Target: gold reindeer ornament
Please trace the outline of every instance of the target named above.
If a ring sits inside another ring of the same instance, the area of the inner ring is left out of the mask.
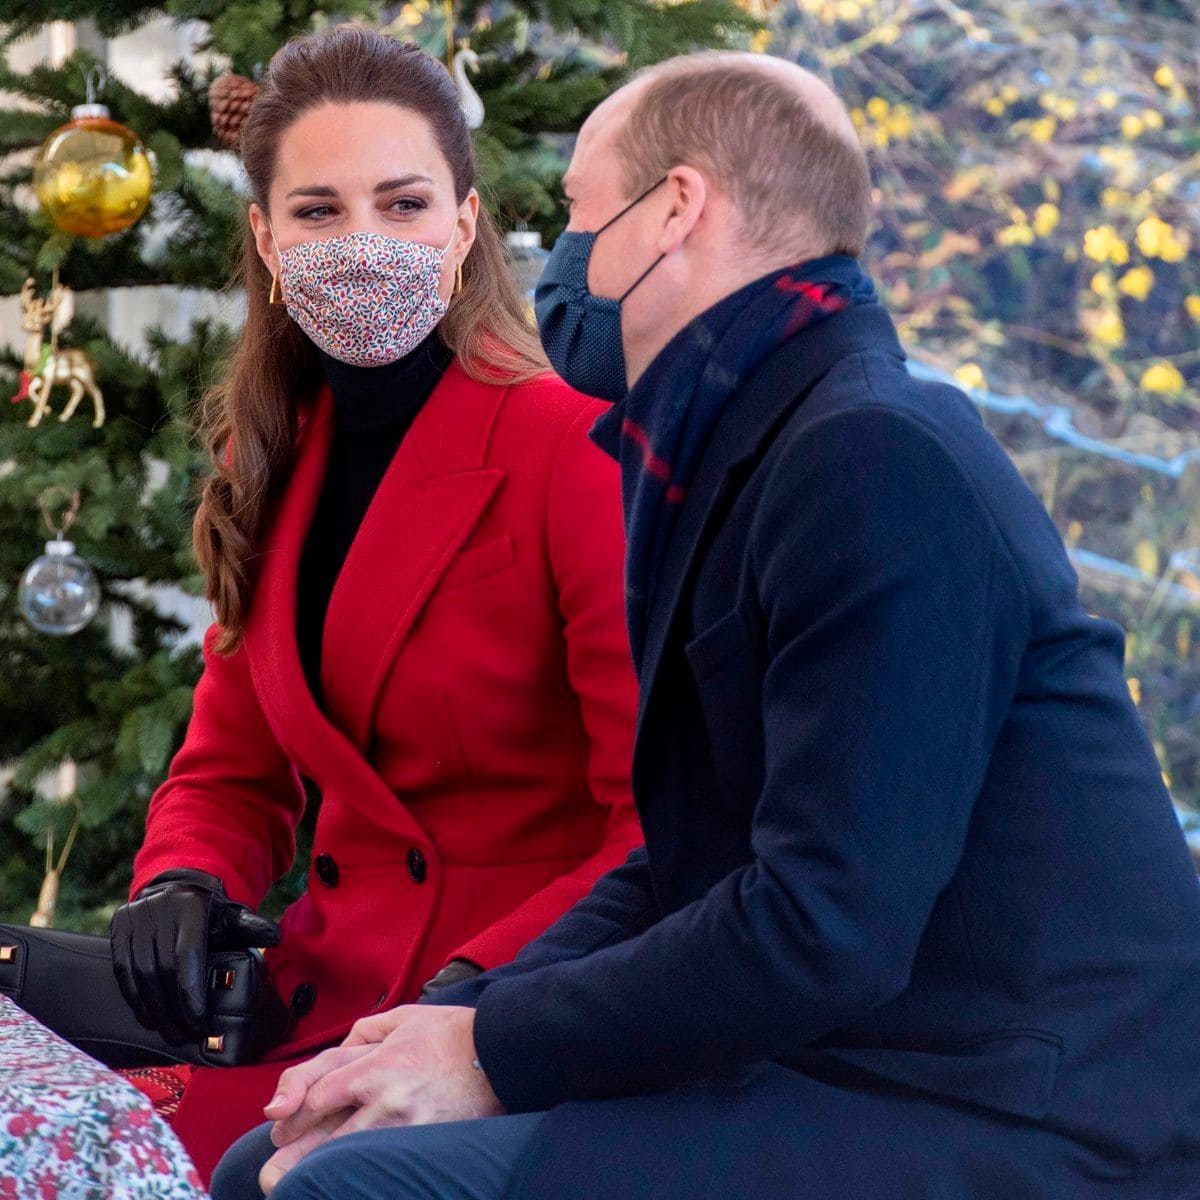
[[[50,393],[55,386],[65,383],[70,389],[69,399],[58,419],[62,423],[71,419],[86,393],[90,397],[94,407],[93,428],[100,428],[106,419],[103,396],[96,382],[93,365],[87,354],[80,349],[58,349],[57,332],[52,327],[49,344],[45,344],[45,331],[67,293],[58,282],[56,272],[49,298],[43,299],[35,295],[35,280],[31,277],[24,282],[20,295],[23,312],[21,326],[26,335],[20,391],[11,399],[15,403],[29,398],[34,407],[27,426],[36,428],[51,409],[49,403]]]

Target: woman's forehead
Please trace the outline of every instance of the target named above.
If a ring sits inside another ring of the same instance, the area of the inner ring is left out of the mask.
[[[286,191],[302,184],[326,185],[336,187],[374,187],[386,181],[417,176],[442,186],[453,180],[429,121],[413,109],[392,104],[364,102],[330,103],[306,111],[282,134],[277,160],[275,185],[283,185]]]

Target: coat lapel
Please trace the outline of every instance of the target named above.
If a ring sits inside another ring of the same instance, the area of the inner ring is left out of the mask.
[[[323,633],[322,687],[327,714],[362,752],[368,748],[381,692],[394,662],[441,579],[487,509],[506,476],[502,470],[485,466],[488,441],[506,389],[470,380],[455,361],[447,371],[414,422],[384,476],[350,550],[331,597]]]
[[[793,336],[767,357],[735,393],[714,431],[670,536],[648,622],[645,652],[640,678],[639,732],[653,695],[671,635],[711,522],[726,511],[741,477],[738,468],[755,459],[762,448],[816,383],[839,360],[868,349],[881,349],[904,357],[888,314],[879,304],[868,304],[849,309]]]
[[[332,439],[332,397],[327,388],[322,388],[303,426],[295,465],[287,482],[264,545],[254,594],[245,628],[245,646],[264,713],[281,744],[306,774],[313,774],[314,730],[323,728],[332,733],[307,684],[299,657],[296,633],[296,593],[298,570],[304,541],[318,501]]]

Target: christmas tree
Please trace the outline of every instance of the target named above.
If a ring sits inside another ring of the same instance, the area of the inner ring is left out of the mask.
[[[23,311],[42,332],[2,329],[11,351],[0,355],[0,395],[20,398],[0,412],[0,918],[28,921],[45,874],[70,850],[54,923],[62,927],[102,929],[124,895],[147,804],[183,735],[200,666],[194,631],[202,586],[189,545],[191,516],[206,461],[191,432],[197,403],[232,344],[236,297],[179,335],[152,324],[132,346],[114,339],[97,302],[114,289],[160,288],[162,314],[179,311],[181,288],[214,294],[226,285],[243,210],[234,155],[221,149],[213,124],[249,85],[227,76],[210,103],[210,86],[225,71],[251,80],[284,41],[334,19],[307,0],[167,0],[165,17],[192,35],[196,52],[180,58],[153,96],[103,68],[114,40],[164,21],[162,8],[134,0],[0,0],[0,25],[8,48],[53,22],[50,58],[18,70],[9,52],[0,68],[0,296],[16,296],[31,277]],[[388,5],[342,0],[335,18],[366,20],[455,63],[465,95],[477,94],[485,115],[476,137],[486,201],[506,230],[525,224],[551,239],[566,219],[556,192],[571,134],[595,105],[640,65],[699,46],[744,43],[757,29],[755,17],[732,0],[542,0]],[[154,195],[145,216],[124,230],[94,238],[61,231],[34,198],[29,187],[36,150],[88,99],[101,103],[148,148]],[[39,633],[22,615],[16,583],[77,495],[79,513],[68,535],[100,581],[101,605],[96,619],[71,637]],[[51,411],[33,428],[29,382],[46,361],[35,335],[58,353],[83,351],[105,400],[107,419],[98,427],[90,398],[64,423],[65,386],[49,395]],[[279,905],[301,882],[290,876],[267,905]],[[78,301],[75,319],[56,332],[73,298]]]

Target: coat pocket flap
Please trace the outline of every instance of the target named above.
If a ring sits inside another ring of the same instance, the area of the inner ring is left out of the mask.
[[[999,1032],[976,1038],[950,1052],[928,1052],[881,1048],[829,1048],[823,1053],[876,1076],[942,1096],[1031,1119],[1042,1119],[1050,1107],[1062,1047],[1060,1038],[1044,1032],[1020,1030]]]
[[[750,618],[739,607],[720,619],[690,641],[684,649],[696,681],[701,681],[711,675],[755,641],[755,630]]]

